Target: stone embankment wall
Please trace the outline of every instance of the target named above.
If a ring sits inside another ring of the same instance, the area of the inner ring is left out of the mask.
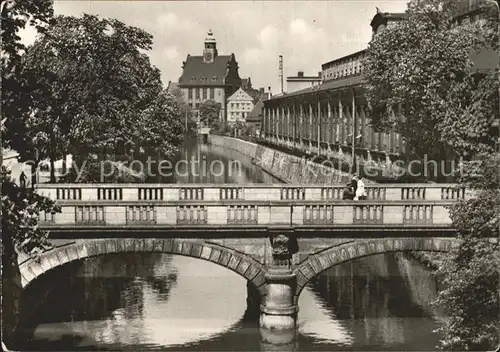
[[[352,175],[335,169],[331,167],[317,163],[312,160],[309,160],[288,154],[271,148],[235,138],[215,135],[209,135],[209,143],[215,146],[237,151],[254,159],[254,163],[273,176],[285,183],[306,184],[332,184],[347,183],[351,180]],[[370,183],[370,181],[364,181]]]

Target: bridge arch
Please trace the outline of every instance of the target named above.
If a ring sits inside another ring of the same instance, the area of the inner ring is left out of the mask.
[[[102,255],[118,253],[156,253],[175,254],[205,260],[226,268],[245,278],[249,282],[260,292],[261,296],[265,296],[265,272],[262,264],[244,253],[203,240],[179,239],[90,239],[86,240],[78,240],[73,243],[53,249],[41,255],[39,260],[30,259],[20,264],[21,282],[23,290],[40,276],[56,268],[71,262]]]
[[[360,258],[378,254],[394,252],[411,251],[448,252],[454,247],[458,245],[459,241],[454,238],[379,238],[381,239],[355,240],[325,249],[320,252],[310,255],[297,266],[294,271],[297,278],[297,288],[295,298],[296,305],[303,289],[312,278],[329,269],[337,265],[351,261]]]

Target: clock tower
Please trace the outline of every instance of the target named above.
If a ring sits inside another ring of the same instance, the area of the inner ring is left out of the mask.
[[[210,29],[205,40],[205,47],[203,51],[203,62],[206,63],[213,63],[216,56],[217,56],[216,41],[211,30]]]

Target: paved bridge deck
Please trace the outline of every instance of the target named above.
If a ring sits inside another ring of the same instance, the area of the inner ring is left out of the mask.
[[[224,233],[231,232],[234,237],[250,232],[289,231],[307,232],[370,231],[452,231],[448,207],[458,200],[471,197],[467,190],[454,184],[438,184],[370,185],[367,189],[367,201],[342,201],[343,185],[223,185],[135,184],[53,184],[38,186],[38,192],[56,200],[62,206],[62,214],[40,214],[40,227],[55,232],[125,232],[190,233]]]

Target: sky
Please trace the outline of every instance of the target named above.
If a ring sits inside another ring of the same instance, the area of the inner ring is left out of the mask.
[[[304,71],[305,75],[316,75],[321,69],[321,64],[365,48],[372,37],[370,23],[378,8],[384,12],[404,12],[408,0],[384,0],[276,1],[87,1],[80,0],[56,1],[53,5],[56,14],[80,16],[84,13],[95,14],[101,17],[118,19],[128,25],[139,27],[153,35],[154,45],[149,53],[152,64],[160,69],[165,87],[169,81],[177,82],[182,72],[182,64],[188,54],[202,55],[206,34],[211,28],[217,41],[217,48],[220,55],[234,53],[239,65],[240,78],[251,77],[253,88],[270,87],[276,94],[280,89],[278,56],[283,54],[285,83],[286,77],[296,75],[298,71]],[[21,35],[26,43],[34,42],[35,29],[29,28]]]

